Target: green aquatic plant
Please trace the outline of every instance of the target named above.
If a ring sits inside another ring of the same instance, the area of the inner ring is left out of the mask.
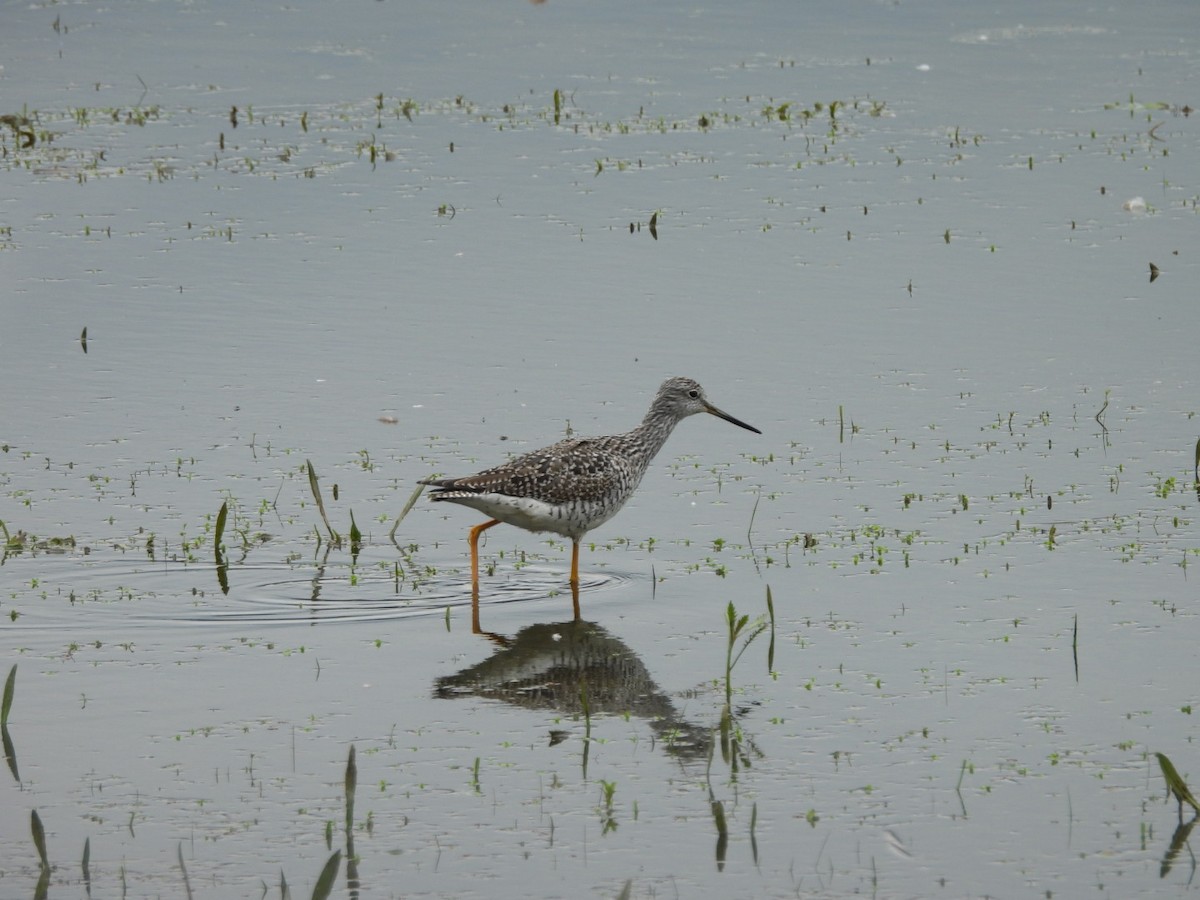
[[[24,533],[19,530],[15,537],[9,532],[6,525],[3,520],[0,520],[0,532],[3,532],[4,540],[4,547],[5,551],[19,551],[24,547],[25,541]]]
[[[1177,801],[1179,810],[1179,816],[1182,820],[1182,807],[1185,802],[1192,806],[1195,811],[1200,814],[1200,804],[1190,790],[1186,782],[1179,774],[1172,763],[1166,755],[1160,752],[1155,753],[1166,783],[1168,799],[1173,795]]]
[[[349,535],[352,556],[356,557],[361,549],[362,541],[362,534],[357,525],[354,518],[352,509],[350,512],[351,526]]]
[[[6,679],[4,688],[2,701],[0,701],[0,726],[7,726],[7,724],[13,701],[15,692],[15,682],[17,670],[17,664],[13,664]]]
[[[389,538],[395,544],[395,535],[397,528],[413,507],[425,489],[425,484],[418,484],[409,497],[401,511],[398,515],[389,533]]]
[[[339,545],[342,537],[331,527],[323,502],[317,476],[310,460],[306,460],[307,471],[310,489],[312,493],[323,521],[329,534],[331,542]]]
[[[723,871],[726,862],[729,836],[723,801],[710,797],[711,810],[717,835],[717,840],[714,852],[718,871]]]
[[[1072,635],[1072,648],[1074,665],[1076,681],[1078,682],[1079,678],[1078,643],[1078,614],[1076,613],[1074,617]]]
[[[28,117],[24,115],[5,114],[0,116],[0,126],[6,126],[11,129],[20,149],[28,149],[34,147],[37,140],[37,136]]]
[[[214,528],[214,536],[213,540],[215,561],[218,566],[222,565],[224,561],[224,555],[222,551],[222,542],[224,531],[226,526],[228,509],[227,502],[223,502],[221,507],[217,515]]]
[[[752,853],[752,857],[756,865],[758,864],[758,849],[756,837],[757,813],[757,802],[753,802],[752,807],[749,828],[749,835]]]
[[[356,750],[352,743],[349,751],[344,780],[346,804],[346,833],[351,834],[353,822],[353,812],[357,782]]]
[[[45,829],[38,813],[36,809],[31,811],[31,832],[34,845],[39,857],[42,870],[49,871],[48,853],[46,844]]]
[[[751,624],[749,614],[738,615],[734,604],[731,600],[726,609],[727,639],[725,675],[725,686],[726,708],[731,704],[732,690],[732,671],[748,647],[769,626],[761,618]],[[741,648],[737,649],[738,639],[742,639]]]
[[[193,896],[188,875],[182,853],[182,842],[177,843],[177,860],[182,873],[183,880],[185,891],[185,896],[190,900]]]
[[[334,852],[325,864],[315,885],[311,896],[313,900],[327,900],[331,895],[340,868],[341,850]]]
[[[774,667],[773,667],[775,651],[775,614],[772,593],[769,584],[766,588],[766,603],[769,623],[770,635],[767,658],[767,667],[768,673],[774,675]]]
[[[1167,499],[1171,493],[1175,490],[1176,484],[1176,478],[1173,476],[1164,477],[1156,476],[1156,483],[1154,491],[1155,495],[1162,499]]]
[[[603,807],[601,816],[602,820],[602,834],[606,834],[617,829],[618,825],[613,808],[613,800],[616,788],[616,782],[603,780],[600,782],[602,791]]]

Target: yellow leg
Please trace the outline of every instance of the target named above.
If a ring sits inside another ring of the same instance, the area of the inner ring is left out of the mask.
[[[471,554],[472,584],[473,589],[477,594],[479,581],[478,542],[480,535],[488,529],[500,523],[499,519],[493,519],[472,528],[469,533],[469,543]]]
[[[571,572],[570,579],[570,584],[577,589],[579,584],[579,541],[574,539],[573,543]]]
[[[480,623],[479,602],[479,595],[478,584],[472,586],[472,634],[483,634]]]

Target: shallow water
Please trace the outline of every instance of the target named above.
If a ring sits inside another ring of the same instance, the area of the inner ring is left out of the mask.
[[[1197,888],[1154,753],[1165,752],[1195,788],[1197,617],[1194,611],[1197,275],[1196,13],[1190,4],[973,8],[943,3],[808,7],[550,3],[261,7],[230,3],[7,6],[0,55],[4,126],[0,319],[0,514],[10,538],[0,571],[0,662],[17,668],[0,834],[0,895],[33,895],[41,873],[29,817],[45,824],[52,895],[210,896],[310,895],[327,858],[343,851],[336,891],[367,896],[619,896],[955,896],[1174,896]],[[418,478],[469,472],[561,437],[631,428],[666,375],[697,377],[717,405],[764,430],[761,438],[710,418],[683,422],[623,513],[587,538],[579,623],[570,621],[569,543],[504,528],[487,532],[479,635],[472,634],[465,536],[474,514],[421,501],[388,537]],[[727,608],[765,623],[769,587],[775,619],[734,665],[726,704]],[[364,534],[359,552],[331,543],[308,484],[311,461],[334,529]],[[213,531],[225,502],[225,568],[214,565]],[[352,747],[358,776],[348,830],[345,770]]]

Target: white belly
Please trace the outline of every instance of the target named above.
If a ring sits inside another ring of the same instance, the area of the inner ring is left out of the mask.
[[[515,497],[492,493],[479,493],[444,498],[449,501],[475,509],[502,522],[533,532],[550,532],[576,540],[589,531],[609,520],[619,508],[602,508],[594,504],[570,503],[557,505],[530,498]]]

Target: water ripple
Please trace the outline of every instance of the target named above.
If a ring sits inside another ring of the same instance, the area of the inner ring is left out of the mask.
[[[227,593],[214,566],[204,564],[156,563],[130,566],[127,560],[85,560],[66,557],[52,565],[61,571],[48,572],[45,557],[38,564],[44,578],[58,586],[54,594],[31,604],[20,603],[20,614],[9,628],[26,631],[122,625],[299,624],[365,622],[444,614],[446,610],[471,606],[470,580],[464,573],[446,573],[416,584],[375,572],[362,573],[347,565],[247,565],[231,567],[226,574]],[[570,592],[562,570],[532,566],[482,579],[480,605],[539,602],[571,607]],[[580,589],[584,594],[613,589],[642,577],[627,573],[584,573]]]

